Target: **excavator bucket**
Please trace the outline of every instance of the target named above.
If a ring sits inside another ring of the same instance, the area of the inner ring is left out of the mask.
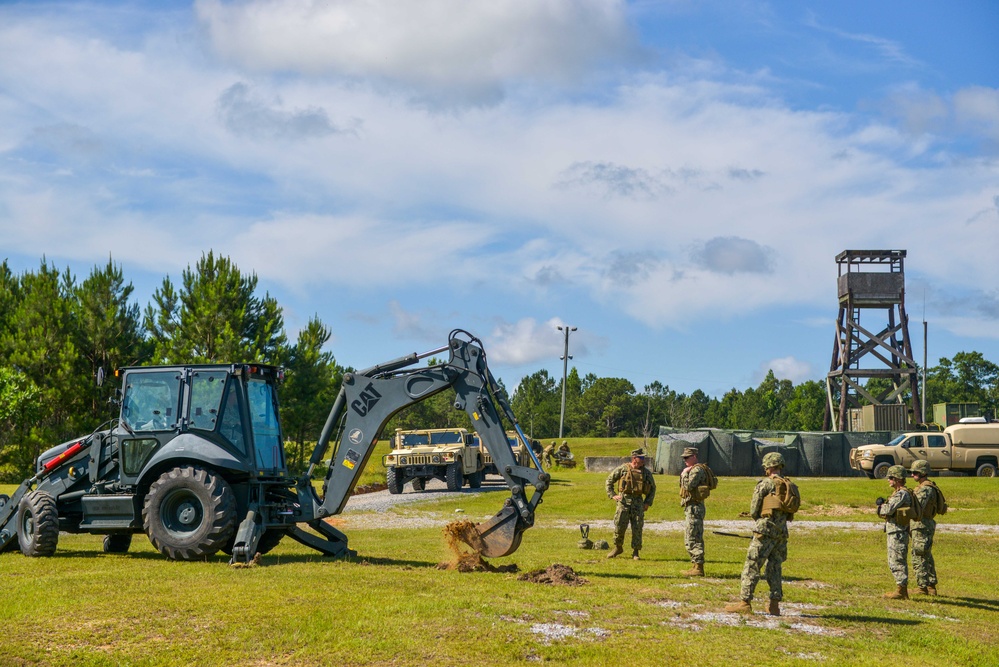
[[[458,538],[484,557],[495,558],[508,555],[516,551],[520,544],[522,536],[523,528],[519,526],[518,515],[515,509],[511,506],[506,506],[498,514],[488,521],[477,524],[469,524],[459,533]]]

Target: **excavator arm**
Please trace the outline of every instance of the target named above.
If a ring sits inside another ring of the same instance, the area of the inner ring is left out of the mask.
[[[451,331],[447,346],[421,354],[413,354],[357,372],[344,374],[343,384],[311,457],[308,471],[297,483],[299,515],[295,520],[310,525],[322,538],[294,526],[289,532],[290,537],[330,555],[347,554],[346,536],[322,520],[342,511],[367,463],[386,424],[392,416],[401,410],[448,389],[455,391],[454,408],[467,413],[481,441],[492,455],[511,493],[501,510],[491,519],[464,533],[461,538],[485,557],[500,557],[514,552],[520,544],[522,533],[534,524],[534,513],[549,485],[550,476],[542,470],[510,407],[506,394],[488,369],[485,352],[479,340],[462,330]],[[505,434],[503,418],[515,429],[534,462],[534,468],[519,465]],[[311,484],[312,474],[332,450],[321,496]],[[420,359],[449,352],[448,362],[428,367],[412,368]]]

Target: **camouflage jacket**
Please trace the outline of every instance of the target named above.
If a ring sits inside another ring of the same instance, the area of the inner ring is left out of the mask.
[[[606,480],[605,487],[608,497],[612,498],[619,493],[618,484],[631,470],[631,463],[626,463],[613,470],[608,476]],[[648,469],[643,466],[641,469],[642,480],[648,491],[644,496],[644,500],[643,504],[651,506],[653,502],[656,492],[656,485],[654,477]]]
[[[929,480],[924,480],[911,492],[914,499],[919,505],[921,509],[922,520],[910,522],[910,530],[921,528],[929,528],[934,527],[936,523],[934,518],[938,511],[939,494],[934,483]]]
[[[750,506],[750,515],[755,521],[754,532],[771,539],[787,539],[788,535],[787,523],[788,514],[780,510],[773,510],[770,517],[762,517],[763,503],[765,497],[775,492],[776,486],[770,476],[759,481],[754,490]]]
[[[680,492],[680,503],[681,507],[699,503],[703,504],[703,500],[695,500],[696,492],[697,487],[707,483],[707,474],[704,468],[700,465],[694,465],[694,466],[686,468],[681,472],[679,480]]]
[[[901,508],[912,506],[912,496],[909,490],[905,487],[901,487],[892,494],[878,509],[878,513],[886,522],[885,533],[908,532],[909,527],[908,523],[900,524],[896,518],[897,511]]]

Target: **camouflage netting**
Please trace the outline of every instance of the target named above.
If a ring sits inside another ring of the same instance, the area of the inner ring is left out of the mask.
[[[791,476],[854,476],[862,474],[851,469],[849,463],[850,450],[860,445],[887,442],[896,434],[888,432],[858,432],[854,433],[824,432],[731,431],[716,429],[700,429],[693,431],[681,431],[661,426],[654,468],[656,472],[679,476],[683,468],[681,453],[688,446],[699,450],[699,461],[706,463],[720,476],[760,476],[762,472],[762,457],[769,452],[778,452],[785,458],[785,474]]]

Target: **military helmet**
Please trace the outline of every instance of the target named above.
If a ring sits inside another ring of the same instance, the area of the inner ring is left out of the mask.
[[[891,465],[888,470],[886,477],[890,479],[904,480],[906,477],[906,471],[904,467],[900,465]]]
[[[637,457],[638,458],[645,458],[646,455],[643,449],[639,448],[640,449],[632,450],[630,456],[633,458]]]
[[[687,447],[682,451],[681,458],[685,459],[689,457],[699,455],[699,449],[692,447]]]
[[[605,540],[598,540],[594,542],[593,548],[599,550],[604,550],[609,549],[609,543]]]
[[[777,452],[771,452],[764,455],[762,462],[763,468],[783,467],[786,465],[783,456]]]
[[[909,470],[910,474],[918,474],[922,476],[928,476],[931,470],[928,462],[924,460],[918,460],[913,462]]]

